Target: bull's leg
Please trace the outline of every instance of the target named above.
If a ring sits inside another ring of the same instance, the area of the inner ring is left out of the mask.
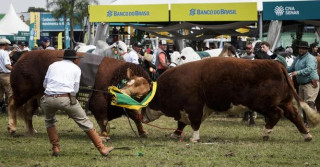
[[[180,121],[177,121],[177,128],[170,136],[170,138],[175,139],[176,139],[180,138],[184,128],[185,128],[186,124]]]
[[[203,113],[201,112],[203,107],[201,107],[202,105],[195,106],[197,105],[195,105],[190,108],[190,110],[187,109],[189,108],[186,108],[186,111],[189,111],[189,116],[188,115],[191,125],[191,126],[194,132],[192,138],[190,138],[190,141],[195,143],[200,141],[200,138],[199,131],[202,120]]]
[[[25,111],[19,111],[21,112],[25,112],[24,119],[26,125],[27,131],[27,135],[33,135],[38,132],[34,129],[32,120],[33,116],[34,115],[36,111],[39,106],[37,98],[33,98],[31,99],[24,105],[23,110]]]
[[[282,109],[278,108],[280,107],[275,107],[275,108],[268,111],[266,113],[268,117],[268,119],[266,123],[265,128],[263,131],[263,140],[265,141],[269,140],[271,132],[272,132],[272,128],[277,124],[281,117],[281,113],[283,113]]]
[[[255,126],[254,115],[254,111],[249,111],[248,115],[249,113],[249,119],[250,117],[249,122],[249,126],[253,126],[251,127]]]
[[[294,105],[289,105],[291,104],[284,106],[280,106],[283,108],[284,112],[284,116],[289,119],[292,123],[294,123],[296,127],[297,127],[299,131],[303,136],[305,141],[310,141],[312,140],[312,136],[309,132],[298,113],[297,109],[292,106]]]
[[[17,119],[17,109],[14,105],[14,99],[11,97],[9,100],[8,113],[9,117],[8,130],[11,135],[14,135],[16,131]]]
[[[141,122],[138,117],[139,117],[139,114],[135,112],[128,112],[129,119],[130,118],[133,120],[137,127],[138,131],[140,137],[145,138],[149,135],[148,134],[147,131],[145,131],[143,126]]]
[[[109,138],[107,129],[108,123],[108,121],[106,117],[99,119],[96,118],[96,119],[101,131],[100,135],[101,139],[105,141],[109,141],[110,140],[110,136]]]

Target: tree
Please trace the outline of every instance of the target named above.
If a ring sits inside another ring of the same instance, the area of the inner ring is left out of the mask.
[[[42,8],[33,7],[29,7],[28,10],[28,12],[48,12],[46,9]]]
[[[74,46],[74,27],[77,23],[78,24],[82,25],[83,18],[88,16],[88,5],[94,4],[98,4],[97,0],[48,0],[47,7],[48,8],[53,8],[52,13],[55,18],[58,19],[62,17],[64,18],[64,23],[66,26],[66,20],[70,18],[70,29],[71,47],[73,50]]]

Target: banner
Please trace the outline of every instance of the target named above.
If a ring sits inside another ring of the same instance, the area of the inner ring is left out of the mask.
[[[65,25],[65,49],[70,49],[70,43],[69,30],[69,26],[67,25]]]
[[[89,5],[89,13],[90,19],[89,17],[90,22],[165,22],[169,21],[169,9],[168,4],[159,4],[155,5]]]
[[[50,13],[41,13],[41,31],[64,31],[65,28],[64,23],[64,18],[62,17],[58,19],[54,18],[52,14]],[[78,24],[74,26],[74,31],[82,31],[82,29],[80,25]],[[67,25],[70,26],[70,21],[71,20],[67,19]]]
[[[35,40],[40,39],[40,12],[30,12],[30,24],[34,23],[34,41],[37,41]]]
[[[320,1],[286,1],[284,2],[263,2],[263,20],[307,20],[320,19],[320,13],[319,15],[320,5]]]
[[[171,21],[257,21],[258,19],[257,7],[257,3],[225,3],[191,4],[171,4],[171,10],[170,15]]]
[[[63,44],[62,37],[62,33],[61,31],[58,35],[58,50],[64,49],[63,48]]]
[[[31,50],[34,46],[35,40],[34,39],[35,33],[35,29],[34,28],[35,24],[33,23],[32,22],[29,26],[29,47]]]

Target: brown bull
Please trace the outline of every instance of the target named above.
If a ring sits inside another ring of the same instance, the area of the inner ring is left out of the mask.
[[[44,90],[43,85],[43,81],[48,68],[51,63],[62,59],[56,56],[63,55],[63,51],[52,51],[47,50],[43,51],[33,51],[25,53],[21,58],[15,65],[11,73],[11,84],[13,92],[13,96],[10,100],[9,107],[9,122],[8,129],[11,134],[14,134],[16,131],[17,120],[16,116],[21,115],[24,120],[26,124],[27,129],[27,133],[32,134],[36,132],[33,127],[32,121],[32,117],[36,110],[39,106],[39,99],[43,94]],[[107,78],[107,80],[111,80],[112,76],[114,78],[120,77],[128,79],[127,72],[127,67],[131,68],[134,74],[138,73],[139,70],[136,65],[130,63],[126,63],[123,61],[110,58],[104,58],[101,64],[101,69],[106,69],[105,71],[101,71],[97,77],[98,78]],[[107,108],[104,108],[103,110],[95,112],[96,110],[92,111],[97,119],[98,124],[101,117],[106,120],[112,120],[110,119],[104,118]],[[123,89],[130,87],[128,90],[132,90],[136,91],[134,96],[142,96],[136,88],[139,88],[140,85],[126,85]],[[150,79],[146,80],[143,78],[147,83],[145,86],[143,82],[135,82],[143,84],[141,85],[150,89],[149,83]],[[78,56],[84,56],[84,53],[77,53]],[[100,89],[101,91],[105,91],[109,85],[106,85],[105,89]],[[76,63],[78,64],[82,59],[78,59]],[[142,128],[141,123],[137,128]],[[112,115],[113,110],[110,110],[111,113],[107,113]],[[105,100],[102,104],[108,103]],[[102,117],[99,116],[100,112],[102,113]],[[96,104],[95,108],[101,104]],[[137,122],[136,117],[131,118],[135,118],[135,122]],[[122,91],[130,93],[126,90]],[[138,76],[139,80],[142,78]],[[139,69],[142,71],[144,69]],[[115,76],[112,74],[115,73]],[[105,95],[104,93],[101,94]]]
[[[283,65],[275,61],[265,60],[257,60],[253,61],[240,59],[227,58],[211,58],[184,64],[175,68],[168,70],[157,79],[158,84],[157,91],[154,98],[149,105],[149,109],[143,111],[143,120],[147,122],[154,120],[163,115],[171,117],[178,121],[178,130],[173,134],[180,135],[186,124],[190,124],[194,132],[191,140],[196,142],[200,139],[199,132],[200,125],[207,115],[213,112],[238,111],[248,111],[248,109],[256,111],[269,118],[263,131],[263,139],[268,140],[273,127],[274,127],[282,116],[284,116],[294,123],[306,141],[310,141],[312,137],[305,126],[299,115],[297,110],[292,103],[293,97],[297,100],[302,108],[307,114],[308,121],[314,125],[320,123],[320,116],[305,103],[299,97],[295,91],[292,83]]]
[[[151,82],[149,75],[140,67],[131,63],[126,63],[126,62],[110,58],[104,58],[99,66],[95,81],[94,89],[102,90],[106,90],[110,85],[116,85],[120,83],[122,79],[126,78],[125,73],[126,68],[130,68],[136,76],[141,76],[147,79]],[[125,114],[125,110],[123,108],[112,106],[107,102],[110,101],[110,96],[99,91],[93,91],[89,104],[89,108],[92,112],[96,119],[99,126],[101,130],[101,136],[108,138],[107,129],[107,125],[108,121],[113,120],[111,119],[117,118]],[[128,112],[128,114],[131,119],[133,119],[138,129],[139,135],[142,137],[146,137],[147,134],[138,118],[138,112]],[[107,75],[113,73],[113,76]],[[123,67],[119,68],[121,64]],[[136,94],[133,91],[132,94]]]

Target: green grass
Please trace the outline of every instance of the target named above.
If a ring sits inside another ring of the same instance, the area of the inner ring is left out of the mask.
[[[313,141],[309,142],[304,142],[302,137],[295,126],[290,122],[284,119],[280,120],[272,133],[270,141],[264,142],[261,136],[264,123],[263,119],[258,119],[256,127],[249,127],[238,118],[209,117],[202,125],[200,131],[201,139],[201,143],[193,144],[188,142],[192,132],[190,126],[186,126],[184,142],[180,143],[170,139],[168,137],[172,130],[161,130],[145,125],[149,133],[149,138],[141,140],[144,144],[141,143],[139,138],[135,137],[125,117],[114,120],[111,122],[116,128],[111,130],[110,136],[112,140],[106,144],[123,149],[116,149],[107,157],[100,156],[99,152],[94,147],[84,132],[70,119],[65,115],[57,115],[59,121],[57,125],[60,140],[61,150],[61,156],[57,157],[52,157],[49,143],[44,125],[44,116],[34,116],[34,125],[38,132],[35,136],[25,136],[25,129],[23,121],[19,120],[17,133],[20,137],[13,137],[9,135],[6,129],[8,119],[6,114],[0,114],[0,121],[2,126],[0,128],[0,167],[5,166],[11,167],[14,166],[39,167],[44,166],[75,166],[79,167],[86,166],[149,166],[153,167],[174,166],[217,166],[221,167],[240,166],[268,166],[272,167],[281,166],[320,166],[320,131],[319,127],[310,130],[313,136]],[[162,117],[158,120],[152,123],[162,127],[176,128],[176,123],[172,118]],[[96,124],[94,118],[90,116],[91,120]],[[190,144],[190,148],[186,148],[186,144]],[[141,152],[142,156],[138,155]]]

